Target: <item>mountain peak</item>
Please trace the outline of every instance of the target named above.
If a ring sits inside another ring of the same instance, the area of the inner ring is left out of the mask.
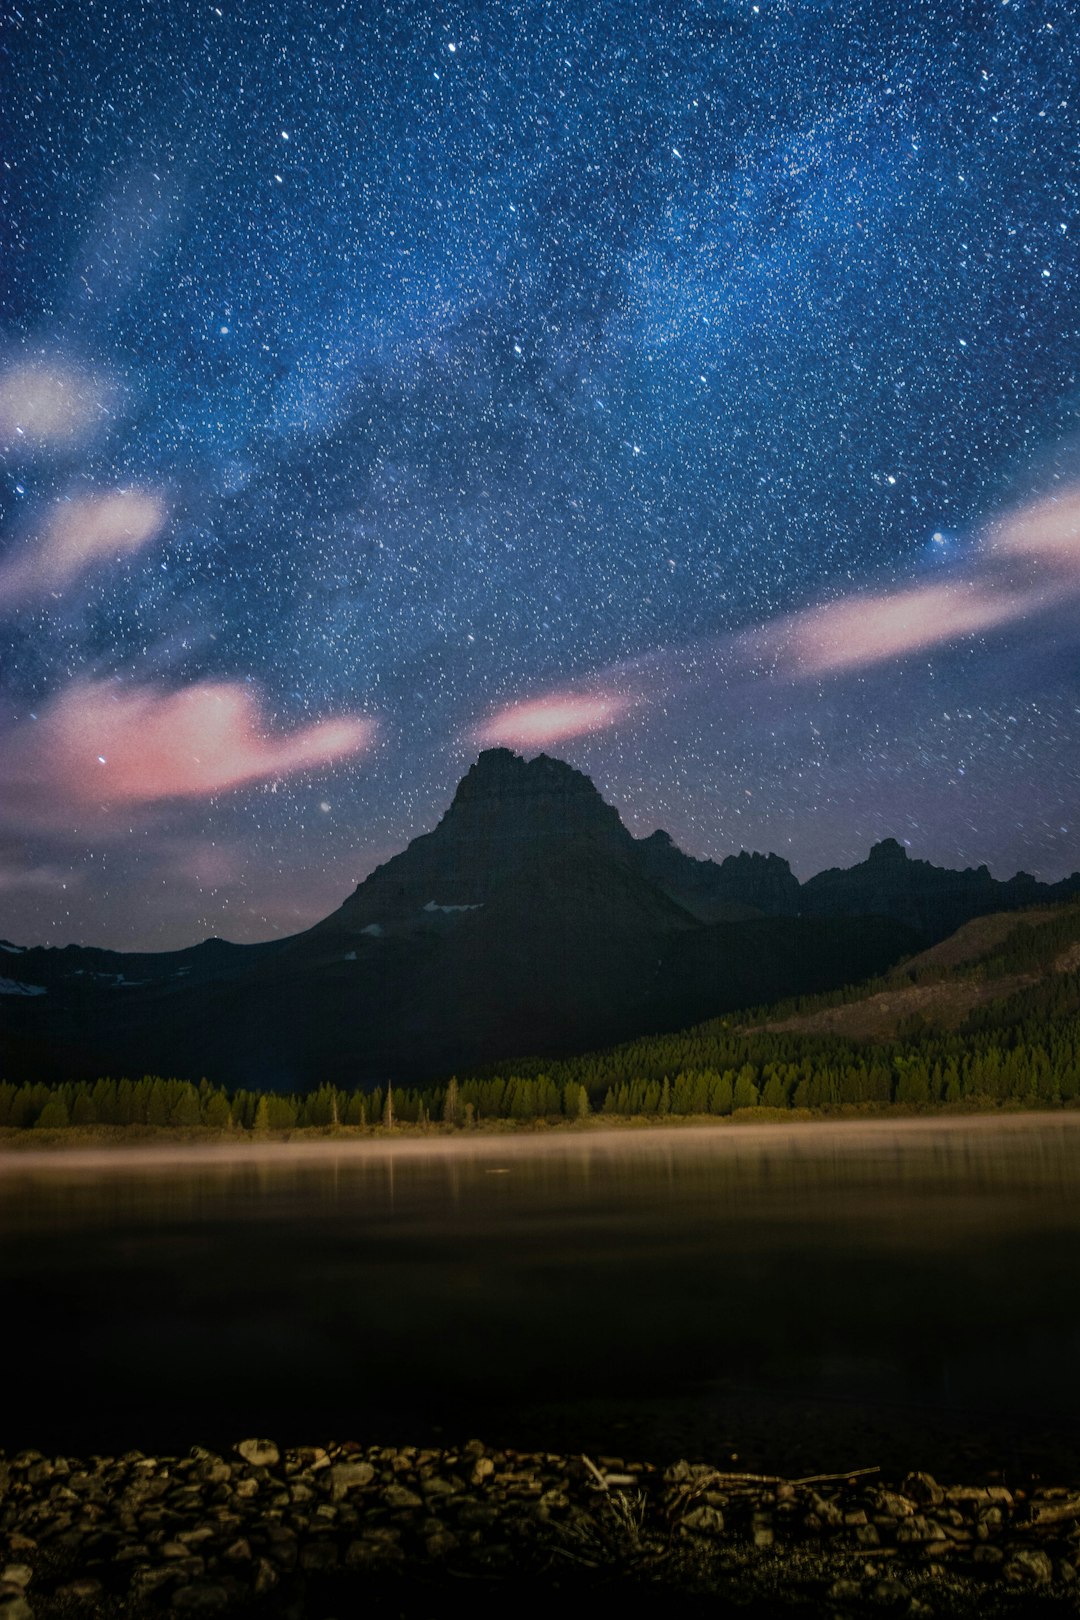
[[[894,838],[889,837],[872,846],[868,858],[868,862],[878,865],[889,864],[903,864],[908,860],[907,849]]]
[[[602,802],[601,797],[591,779],[565,762],[541,753],[528,761],[505,746],[483,750],[460,782],[454,797],[454,805],[487,798],[510,799],[557,795],[586,795]]]

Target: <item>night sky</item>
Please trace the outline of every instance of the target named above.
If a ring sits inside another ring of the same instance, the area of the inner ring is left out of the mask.
[[[1056,878],[1080,866],[1080,92],[1080,19],[1075,0],[945,4],[580,0],[451,4],[30,3],[0,22],[2,331],[0,362],[0,937],[152,947],[289,932],[331,910],[366,872],[436,820],[481,745],[544,748],[587,770],[637,834],[662,824],[695,855],[773,848],[804,878],[892,833],[925,858]]]

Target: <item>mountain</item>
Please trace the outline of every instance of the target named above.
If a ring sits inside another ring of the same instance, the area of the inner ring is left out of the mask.
[[[809,916],[881,915],[894,917],[921,931],[931,940],[941,939],[974,917],[1024,908],[1039,902],[1057,902],[1080,892],[1080,872],[1054,885],[1043,884],[1022,871],[1007,881],[994,880],[986,866],[955,871],[910,858],[901,844],[891,837],[873,846],[867,860],[848,869],[831,868],[809,879],[800,889],[799,910]]]
[[[186,951],[134,954],[75,947],[53,950],[0,943],[0,1076],[55,1079],[156,1071],[225,1083],[297,1090],[330,1078],[340,1084],[429,1078],[528,1053],[553,1056],[674,1028],[747,1005],[826,990],[873,975],[940,938],[955,910],[1000,909],[1046,892],[1031,879],[1005,884],[912,862],[890,841],[849,873],[825,873],[801,887],[782,858],[744,853],[717,863],[687,857],[662,831],[636,840],[586,776],[545,754],[528,761],[503,748],[484,751],[466,774],[437,825],[375,871],[330,916],[291,939],[244,947],[211,940]]]
[[[587,1085],[595,1106],[615,1115],[727,1113],[740,1108],[834,1109],[838,1104],[864,1111],[895,1103],[908,1110],[943,1105],[968,1109],[1078,1106],[1080,1094],[1080,901],[1075,899],[973,919],[949,937],[869,982],[735,1016],[714,1018],[687,1029],[650,1036],[562,1061],[536,1060],[514,1067],[527,1080],[543,1073],[550,1086]]]
[[[637,862],[640,870],[664,892],[701,921],[740,920],[756,915],[793,916],[799,914],[800,885],[786,861],[774,854],[747,853],[726,857],[722,863],[689,857],[676,846],[667,832],[659,829],[637,844]]]

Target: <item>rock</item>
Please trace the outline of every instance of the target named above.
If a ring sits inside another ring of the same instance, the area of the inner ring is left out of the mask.
[[[975,1546],[973,1552],[974,1562],[984,1564],[1001,1564],[1004,1559],[1004,1551],[999,1547],[981,1542]]]
[[[1080,1494],[1049,1499],[1034,1500],[1030,1505],[1030,1516],[1033,1523],[1041,1525],[1062,1524],[1080,1519]]]
[[[192,1614],[210,1614],[224,1612],[230,1605],[230,1595],[226,1588],[220,1585],[207,1583],[184,1586],[174,1592],[171,1603],[173,1609]]]
[[[1043,1550],[1024,1548],[1015,1552],[1005,1567],[1004,1575],[1007,1580],[1020,1584],[1035,1585],[1049,1584],[1053,1577],[1053,1566],[1050,1558]]]
[[[854,1580],[844,1578],[836,1579],[828,1591],[827,1596],[834,1601],[854,1602],[861,1598],[862,1590],[860,1583]]]
[[[813,1512],[821,1524],[830,1528],[838,1528],[844,1523],[844,1514],[836,1502],[817,1493],[812,1493],[811,1500]]]
[[[903,1583],[894,1577],[886,1577],[876,1583],[872,1591],[871,1596],[874,1602],[882,1606],[891,1607],[907,1603],[910,1596],[908,1589]]]
[[[22,1563],[12,1563],[5,1567],[0,1578],[3,1582],[21,1588],[27,1587],[32,1580],[33,1572],[29,1565]]]
[[[368,1461],[347,1461],[330,1464],[331,1493],[333,1500],[339,1501],[345,1498],[351,1490],[364,1488],[375,1479],[375,1469]]]
[[[338,1564],[338,1551],[336,1543],[331,1540],[315,1540],[308,1543],[301,1548],[299,1561],[302,1568],[311,1571],[324,1571],[336,1568]]]
[[[397,1509],[405,1509],[418,1508],[423,1506],[422,1498],[413,1491],[403,1486],[396,1484],[390,1484],[383,1490],[382,1497],[387,1506]]]
[[[481,1456],[477,1458],[471,1476],[471,1482],[474,1486],[478,1486],[493,1475],[495,1471],[495,1465],[489,1457]]]
[[[235,1448],[242,1459],[252,1467],[259,1468],[269,1468],[276,1467],[280,1460],[280,1451],[272,1440],[251,1438],[240,1441]]]
[[[249,1541],[245,1537],[240,1537],[233,1542],[225,1549],[224,1557],[235,1562],[248,1561],[253,1557]]]
[[[945,1498],[949,1503],[968,1504],[979,1506],[994,1503],[1012,1504],[1012,1495],[1006,1488],[992,1486],[986,1487],[956,1486],[946,1489]]]
[[[65,1584],[57,1589],[57,1594],[75,1601],[87,1601],[92,1600],[100,1596],[103,1590],[101,1581],[91,1576],[81,1576]]]
[[[400,1544],[400,1533],[392,1527],[380,1527],[366,1530],[361,1537],[351,1542],[346,1552],[345,1563],[348,1568],[364,1568],[374,1564],[401,1560],[403,1556]]]
[[[722,1513],[717,1509],[708,1505],[702,1505],[686,1514],[681,1521],[681,1529],[695,1536],[708,1536],[722,1534],[724,1527],[724,1519]]]
[[[148,1597],[175,1578],[177,1573],[176,1565],[165,1565],[156,1567],[144,1566],[136,1569],[131,1578],[130,1589],[132,1597],[138,1601]]]
[[[0,1595],[0,1620],[33,1620],[33,1610],[21,1591],[16,1591]]]
[[[428,1535],[425,1545],[428,1556],[434,1559],[440,1559],[445,1557],[459,1546],[458,1537],[446,1529],[441,1529]]]
[[[946,1496],[944,1490],[930,1474],[925,1472],[914,1472],[907,1475],[903,1483],[903,1493],[917,1503],[925,1505],[936,1505],[942,1502]]]
[[[279,1577],[272,1564],[266,1558],[261,1558],[257,1561],[254,1583],[254,1590],[257,1595],[264,1595],[277,1585]]]

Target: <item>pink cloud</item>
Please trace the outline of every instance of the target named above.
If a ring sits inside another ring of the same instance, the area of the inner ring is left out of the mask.
[[[1031,620],[1080,595],[1080,485],[1069,486],[1051,497],[1023,506],[991,527],[965,569],[949,577],[872,592],[851,593],[728,636],[657,650],[590,674],[591,693],[559,691],[502,708],[471,731],[470,741],[526,748],[537,747],[614,726],[633,709],[695,686],[719,687],[726,680],[796,679],[848,674],[986,632]],[[625,688],[622,695],[611,694],[615,685]]]
[[[873,595],[855,595],[801,612],[762,631],[763,645],[791,658],[799,675],[809,676],[852,670],[893,659],[1002,625],[1045,605],[1046,592],[1037,588],[1018,590],[963,579],[950,583],[925,585]]]
[[[553,693],[533,701],[510,705],[497,712],[475,729],[473,734],[476,742],[530,748],[604,729],[620,720],[633,705],[632,699],[611,694],[578,694],[563,692]]]
[[[202,682],[178,691],[86,680],[75,682],[52,701],[36,722],[22,725],[4,741],[10,796],[38,807],[52,819],[82,809],[146,805],[170,799],[209,797],[248,783],[321,767],[362,751],[373,739],[374,722],[362,715],[322,721],[285,735],[268,735],[251,688],[236,682]]]
[[[15,556],[0,563],[0,603],[60,589],[96,562],[116,559],[134,553],[155,537],[164,524],[166,513],[161,499],[148,491],[128,489],[78,497],[56,504],[41,536]]]
[[[1022,508],[994,526],[988,537],[991,551],[1000,555],[1022,555],[1053,568],[1080,569],[1080,486],[1072,485],[1058,493]]]

